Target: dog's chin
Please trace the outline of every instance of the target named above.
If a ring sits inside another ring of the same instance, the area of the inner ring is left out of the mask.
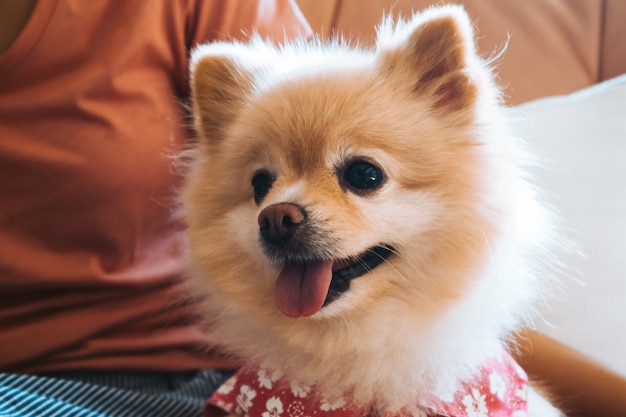
[[[332,276],[328,293],[324,302],[324,308],[339,298],[350,289],[350,285],[353,280],[370,272],[385,262],[393,254],[394,250],[391,245],[386,244],[372,247],[367,250],[358,256],[345,259],[335,260],[332,269]]]

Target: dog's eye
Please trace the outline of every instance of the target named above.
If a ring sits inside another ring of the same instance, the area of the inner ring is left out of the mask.
[[[254,198],[256,203],[259,204],[265,197],[269,192],[275,180],[272,176],[265,172],[258,172],[252,179],[251,183],[254,190]]]
[[[343,173],[343,181],[347,187],[358,193],[361,193],[371,191],[379,187],[383,180],[383,175],[380,169],[376,166],[369,162],[361,160],[357,160],[350,163],[345,169]]]

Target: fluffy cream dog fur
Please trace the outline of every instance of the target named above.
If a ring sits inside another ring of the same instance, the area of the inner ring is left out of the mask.
[[[299,380],[318,383],[322,390],[352,391],[356,402],[375,402],[383,410],[397,410],[427,393],[450,394],[459,378],[468,377],[482,358],[498,350],[507,336],[529,318],[548,278],[556,232],[552,216],[543,206],[525,172],[529,160],[522,144],[507,130],[507,116],[488,64],[476,54],[472,24],[461,7],[431,8],[403,23],[383,22],[373,51],[351,48],[341,43],[295,42],[279,48],[258,39],[250,43],[217,43],[200,46],[192,56],[193,107],[199,139],[184,195],[192,254],[192,274],[208,294],[205,315],[211,319],[211,331],[229,352],[253,362],[270,362]],[[535,393],[531,397],[532,417],[560,415]],[[337,269],[353,271],[344,282],[336,282]]]

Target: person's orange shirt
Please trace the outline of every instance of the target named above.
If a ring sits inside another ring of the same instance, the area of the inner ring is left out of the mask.
[[[209,342],[200,330],[191,308],[194,302],[184,298],[184,242],[176,195],[181,179],[174,157],[189,141],[189,118],[184,112],[183,98],[187,95],[189,48],[199,42],[245,37],[254,30],[277,41],[309,33],[308,25],[289,0],[264,1],[240,0],[156,0],[146,1],[40,0],[19,37],[0,58],[0,371],[35,372],[75,369],[111,369],[188,370],[227,364],[216,356],[207,355]]]

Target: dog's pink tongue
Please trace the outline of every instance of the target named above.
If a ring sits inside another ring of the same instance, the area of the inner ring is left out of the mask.
[[[318,312],[322,307],[327,296],[329,289],[332,276],[332,261],[320,261],[313,263],[287,263],[279,274],[275,286],[275,304],[282,313],[291,318],[306,317],[310,316]]]

